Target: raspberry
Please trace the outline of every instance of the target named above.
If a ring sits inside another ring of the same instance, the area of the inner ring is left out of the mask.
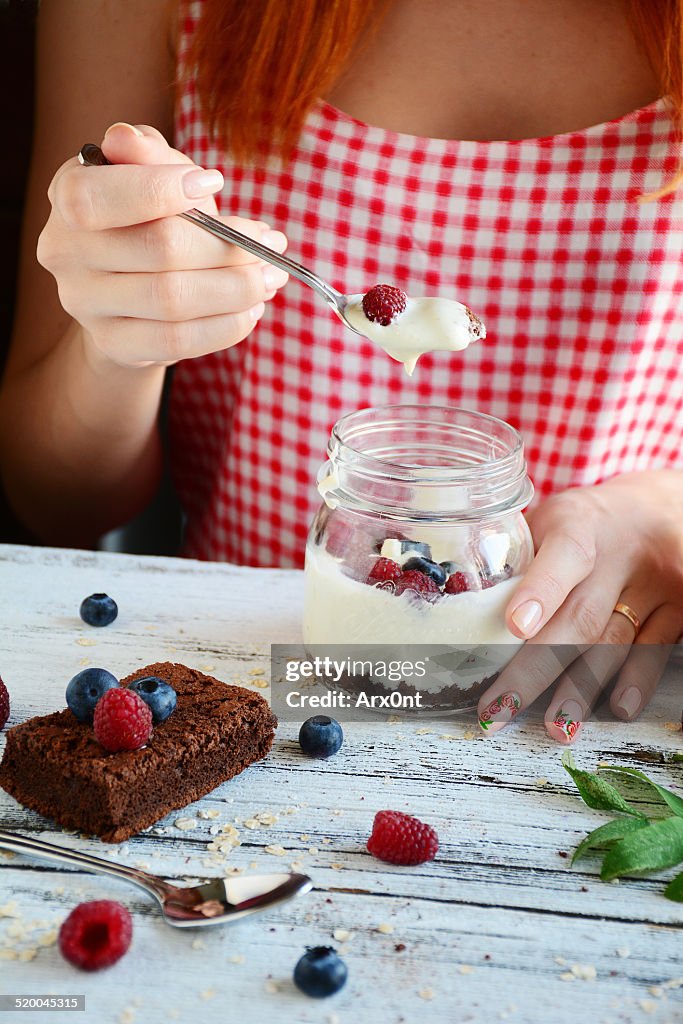
[[[132,937],[132,918],[127,909],[115,901],[97,900],[80,904],[70,913],[61,926],[58,940],[61,953],[71,964],[84,970],[94,971],[113,965],[128,951]]]
[[[95,708],[93,725],[96,738],[108,752],[128,751],[137,749],[145,745],[151,736],[152,728],[152,711],[136,692],[126,687],[108,689],[100,699]]]
[[[381,860],[400,865],[416,865],[434,859],[439,845],[437,833],[432,827],[407,814],[396,811],[380,811],[375,816],[372,834],[366,845],[370,853]]]
[[[362,299],[363,310],[368,320],[378,323],[383,326],[387,326],[401,313],[406,309],[407,297],[402,290],[394,286],[385,284],[378,284],[368,291]]]
[[[417,570],[411,570],[406,572],[402,572],[395,583],[395,595],[399,596],[406,591],[409,591],[428,601],[433,602],[440,596],[440,590],[438,584],[432,578]]]
[[[401,566],[396,562],[388,558],[381,557],[376,560],[367,577],[366,583],[372,585],[389,581],[396,581],[402,574]]]
[[[450,594],[457,594],[473,590],[479,589],[476,580],[469,574],[461,571],[457,571],[450,576],[446,582],[444,592]]]
[[[0,677],[0,729],[4,728],[10,713],[10,703],[8,689]]]

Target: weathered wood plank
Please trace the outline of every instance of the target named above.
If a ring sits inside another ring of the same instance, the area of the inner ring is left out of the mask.
[[[682,975],[680,948],[683,907],[662,899],[662,879],[670,875],[606,885],[597,880],[595,860],[572,869],[564,856],[604,818],[583,806],[540,724],[522,719],[499,738],[471,738],[470,723],[461,720],[389,722],[380,715],[375,721],[346,724],[346,745],[329,763],[303,759],[296,741],[298,722],[282,722],[272,756],[201,801],[119,848],[62,832],[0,791],[2,825],[183,880],[229,870],[278,870],[293,863],[314,878],[314,894],[232,929],[178,933],[165,926],[147,898],[119,882],[21,858],[0,858],[0,902],[16,899],[24,922],[45,921],[21,938],[11,934],[14,918],[0,917],[0,950],[38,948],[34,960],[0,960],[0,991],[86,992],[88,1021],[224,1020],[293,1022],[360,1021],[509,1021],[556,1024],[577,1020],[622,1024],[650,1019],[660,1024],[683,1020],[683,987],[662,987]],[[302,574],[130,556],[0,546],[0,672],[13,693],[12,723],[63,706],[65,684],[88,661],[123,675],[143,662],[181,660],[227,680],[255,686],[254,668],[268,669],[270,642],[298,642]],[[91,978],[66,966],[54,946],[38,946],[36,940],[83,898],[120,898],[135,916],[135,951],[108,972]],[[642,746],[657,750],[682,749],[681,736],[666,728],[672,702],[661,692],[646,720],[633,727],[611,722],[590,722],[576,750],[577,762],[590,769],[603,759],[643,766],[631,756]],[[364,851],[375,811],[388,807],[414,812],[436,826],[442,843],[437,861],[411,870],[382,864]],[[298,994],[290,982],[293,965],[307,944],[341,944],[351,973],[348,988],[328,1003],[316,1004]],[[122,612],[113,627],[97,632],[81,624],[77,609],[84,595],[101,589],[117,597]],[[235,823],[241,842],[221,864],[211,861],[212,826]],[[654,765],[645,769],[664,783],[680,787],[680,770]],[[173,822],[200,812],[219,812],[183,832]],[[259,811],[274,815],[272,826],[248,827]],[[265,852],[268,845],[283,846],[284,858]]]

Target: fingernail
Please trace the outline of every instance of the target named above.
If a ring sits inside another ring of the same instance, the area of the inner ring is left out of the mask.
[[[265,304],[261,302],[248,310],[248,314],[254,322],[258,321],[263,315],[265,311]]]
[[[556,713],[553,722],[546,722],[546,730],[549,736],[559,742],[567,744],[575,738],[582,726],[581,716],[584,712],[576,700],[568,700],[562,704]]]
[[[617,705],[617,709],[623,712],[625,717],[629,718],[633,718],[639,709],[642,701],[642,695],[640,690],[636,687],[632,686],[623,693]]]
[[[105,138],[114,128],[124,128],[132,132],[139,137],[144,137],[144,133],[142,132],[135,126],[126,122],[116,122],[107,129],[105,133]]]
[[[184,175],[182,182],[184,194],[189,198],[200,198],[209,196],[220,190],[223,186],[224,182],[224,178],[220,171],[215,169],[209,170],[199,169],[195,169]]]
[[[539,602],[533,600],[525,602],[515,609],[511,617],[518,629],[527,636],[531,635],[536,625],[540,622],[542,615],[542,608]]]
[[[504,727],[519,711],[521,707],[521,697],[515,692],[505,692],[494,699],[481,713],[479,719],[479,726],[485,732],[490,734]]]
[[[269,291],[274,291],[284,286],[288,280],[288,274],[281,269],[266,265],[263,269],[263,275],[265,287]]]
[[[264,232],[260,239],[263,245],[275,251],[280,253],[284,252],[287,246],[287,238],[282,232],[274,230],[271,230]]]

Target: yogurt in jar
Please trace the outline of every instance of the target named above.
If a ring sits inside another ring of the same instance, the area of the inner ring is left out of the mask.
[[[320,644],[438,644],[453,645],[512,644],[519,647],[524,642],[507,630],[504,612],[520,580],[520,576],[506,579],[487,589],[454,594],[442,594],[435,603],[422,600],[410,591],[397,596],[388,590],[358,581],[344,572],[340,561],[324,550],[308,545],[306,552],[306,591],[303,626],[304,642]]]
[[[453,672],[431,671],[414,686],[419,692],[440,697],[436,702],[457,710],[475,706],[478,698],[524,642],[506,628],[504,612],[522,577],[505,578],[489,588],[454,594],[444,593],[432,604],[409,590],[397,596],[391,590],[361,582],[346,573],[341,562],[326,551],[309,544],[306,551],[306,584],[303,624],[304,645],[323,645],[327,654],[346,656],[355,649],[367,653],[368,645],[386,645],[393,658],[413,654],[419,645],[447,649],[447,662],[455,667]]]

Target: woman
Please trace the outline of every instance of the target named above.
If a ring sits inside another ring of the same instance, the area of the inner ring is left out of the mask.
[[[10,498],[26,522],[49,541],[83,544],[137,511],[154,492],[162,460],[156,418],[166,366],[176,364],[170,413],[173,464],[188,519],[186,554],[255,564],[299,565],[315,497],[309,485],[331,423],[342,411],[392,401],[458,404],[496,414],[522,430],[539,499],[529,515],[538,555],[507,609],[509,628],[535,645],[597,645],[590,693],[562,676],[548,711],[549,731],[567,741],[587,716],[596,691],[617,671],[634,639],[661,652],[645,678],[627,661],[612,692],[611,707],[620,718],[634,718],[650,699],[666,648],[683,631],[683,391],[681,377],[683,216],[674,192],[683,93],[679,3],[492,0],[486,4],[408,0],[382,4],[206,0],[184,5],[155,0],[118,5],[45,0],[40,15],[37,133],[29,198],[19,314],[0,404],[3,473]],[[457,360],[442,353],[423,358],[413,381],[397,365],[345,330],[302,287],[268,268],[173,216],[191,205],[242,217],[235,225],[298,258],[347,292],[360,292],[383,278],[414,294],[454,294],[484,318],[490,337]],[[542,692],[564,667],[541,658],[522,676],[505,673],[481,703],[501,724]],[[102,147],[115,168],[81,168],[72,154],[124,118],[107,131]]]

